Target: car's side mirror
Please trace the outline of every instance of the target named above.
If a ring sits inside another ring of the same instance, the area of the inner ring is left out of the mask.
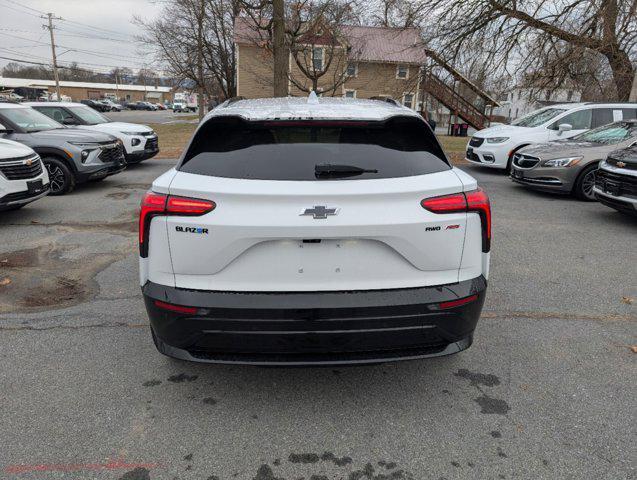
[[[572,125],[567,123],[563,123],[558,125],[558,129],[560,133],[572,130],[573,129]]]
[[[10,134],[14,133],[14,130],[9,128],[6,128],[4,125],[0,124],[0,134]]]

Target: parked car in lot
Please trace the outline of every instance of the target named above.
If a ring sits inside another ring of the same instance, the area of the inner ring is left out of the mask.
[[[156,107],[148,102],[139,101],[137,102],[127,104],[127,108],[133,110],[142,110],[153,111],[157,109]]]
[[[140,216],[140,280],[156,346],[163,354],[192,361],[281,365],[290,364],[372,363],[456,353],[469,347],[485,297],[491,237],[491,214],[488,197],[471,176],[451,166],[430,128],[419,114],[394,102],[324,98],[311,94],[309,99],[297,98],[226,101],[203,120],[177,166],[156,179],[142,200]]]
[[[155,103],[153,104],[157,109],[158,110],[167,110],[167,107],[164,105],[160,103]]]
[[[594,201],[595,197],[593,190],[596,172],[600,163],[611,151],[637,143],[637,119],[612,123],[580,134],[567,140],[561,140],[523,148],[514,153],[511,175],[513,181],[538,189],[567,194],[571,193],[583,200]]]
[[[615,121],[637,119],[637,103],[577,103],[555,105],[549,106],[533,112],[515,121],[510,125],[499,125],[487,128],[476,132],[467,145],[466,160],[470,162],[493,168],[510,170],[514,155],[517,151],[525,146],[573,137],[590,129],[599,127]]]
[[[108,109],[108,111],[114,111],[118,112],[122,110],[123,108],[121,104],[116,103],[109,99],[105,99],[100,101],[101,104],[105,105]]]
[[[43,166],[40,158],[36,152],[25,145],[9,140],[0,139],[0,211],[18,209],[47,195],[49,191],[49,181],[47,171]],[[0,129],[0,135],[5,133]]]
[[[110,111],[110,107],[100,102],[95,100],[88,99],[86,100],[81,100],[81,103],[97,111],[102,112]]]
[[[121,141],[111,135],[100,132],[66,127],[27,105],[0,102],[0,138],[17,141],[30,147],[39,154],[48,172],[51,195],[61,195],[72,191],[76,184],[91,180],[96,181],[124,170],[126,165]]]
[[[145,125],[119,122],[114,122],[105,116],[84,105],[76,103],[53,104],[49,103],[45,104],[35,102],[26,104],[62,124],[93,131],[98,131],[110,134],[120,139],[123,145],[126,162],[130,164],[137,163],[155,156],[159,152],[158,135],[149,127]]]
[[[596,198],[603,204],[622,212],[633,216],[637,216],[637,145],[633,145],[628,148],[611,152],[605,161],[601,162],[600,167],[596,175],[594,191]]]

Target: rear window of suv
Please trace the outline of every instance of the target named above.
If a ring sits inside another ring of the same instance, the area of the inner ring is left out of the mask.
[[[199,129],[178,169],[182,172],[229,178],[269,180],[329,180],[380,179],[421,175],[449,170],[449,165],[439,144],[430,129],[418,118],[398,117],[382,122],[346,121],[321,121],[315,120],[250,122],[234,117],[212,118]],[[341,174],[317,175],[317,165],[324,169],[326,165],[365,170]]]

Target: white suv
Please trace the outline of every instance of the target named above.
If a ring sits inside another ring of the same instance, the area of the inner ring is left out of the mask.
[[[37,153],[25,145],[13,141],[0,139],[0,210],[14,210],[43,197],[49,192],[49,180],[46,167],[44,168],[41,160]]]
[[[510,170],[513,154],[521,148],[529,145],[544,143],[556,140],[569,138],[594,128],[614,122],[624,120],[637,119],[637,104],[633,103],[598,104],[594,103],[575,103],[549,106],[533,112],[516,120],[510,125],[497,125],[476,132],[467,145],[466,160],[470,162],[493,168]]]
[[[304,364],[369,363],[450,354],[468,348],[484,302],[489,265],[491,217],[488,197],[468,174],[451,166],[429,126],[413,110],[384,101],[319,98],[312,94],[308,99],[295,98],[228,101],[209,113],[200,124],[177,166],[156,179],[142,200],[140,216],[140,280],[156,346],[163,354],[192,361],[281,365]]]
[[[79,103],[61,102],[25,102],[24,104],[31,107],[64,125],[84,129],[102,132],[112,135],[121,140],[124,148],[124,153],[127,164],[134,164],[153,157],[159,152],[158,135],[149,127],[144,125],[112,121],[101,113],[86,105]]]

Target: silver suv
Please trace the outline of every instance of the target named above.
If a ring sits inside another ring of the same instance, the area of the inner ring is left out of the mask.
[[[16,141],[30,147],[39,154],[48,171],[52,195],[61,195],[72,191],[76,184],[88,181],[97,181],[124,170],[126,165],[121,141],[111,135],[99,132],[91,132],[79,129],[67,128],[43,114],[27,106],[9,102],[0,102],[0,138]]]

